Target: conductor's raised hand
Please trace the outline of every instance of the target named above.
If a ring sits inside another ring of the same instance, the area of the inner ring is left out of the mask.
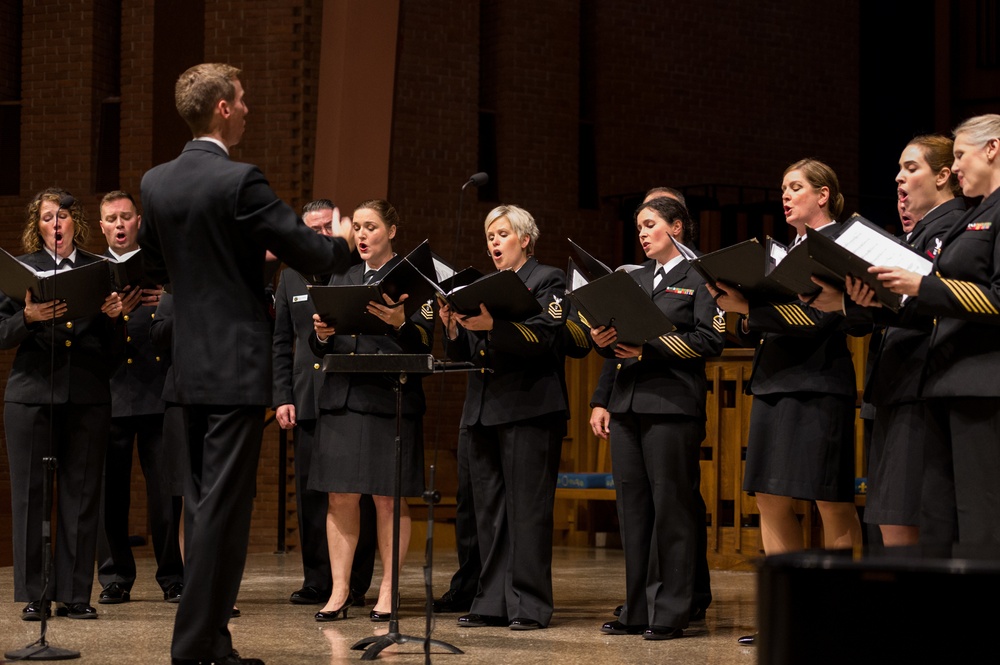
[[[322,321],[319,314],[313,314],[313,320],[314,330],[318,338],[321,342],[325,342],[330,337],[335,334],[335,328]]]
[[[617,330],[612,326],[602,326],[590,329],[590,334],[593,341],[596,346],[603,348],[615,343],[617,339]]]
[[[29,289],[25,295],[25,306],[23,312],[25,324],[30,324],[55,318],[65,315],[68,305],[63,301],[35,302]]]
[[[384,304],[376,301],[369,301],[367,307],[367,311],[378,318],[382,321],[398,329],[404,324],[406,319],[404,308],[401,304],[408,298],[408,294],[401,294],[399,301],[394,301],[388,294],[382,293]]]
[[[733,286],[720,281],[713,285],[706,283],[705,286],[716,302],[718,307],[727,312],[742,314],[746,315],[749,314],[749,305],[747,299]]]
[[[356,242],[354,228],[350,216],[341,216],[338,208],[335,207],[333,212],[332,227],[332,236],[343,238],[347,243],[352,253],[356,247]]]
[[[458,316],[458,323],[467,330],[478,331],[489,331],[493,329],[494,325],[494,320],[484,304],[480,302],[480,313],[476,315],[462,316]]]

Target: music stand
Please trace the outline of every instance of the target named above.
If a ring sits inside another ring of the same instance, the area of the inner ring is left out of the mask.
[[[476,370],[474,363],[441,361],[428,354],[360,354],[348,355],[328,354],[323,358],[322,369],[326,372],[380,373],[394,375],[394,386],[396,397],[395,475],[394,482],[394,508],[392,538],[391,586],[392,600],[388,634],[366,637],[352,645],[351,650],[365,650],[360,660],[374,660],[382,650],[391,645],[412,642],[423,642],[429,663],[429,647],[433,645],[457,654],[465,653],[460,649],[450,644],[430,638],[430,618],[427,622],[427,635],[423,637],[404,635],[399,632],[398,617],[399,595],[399,556],[402,460],[401,455],[402,385],[406,382],[408,374],[426,374]]]

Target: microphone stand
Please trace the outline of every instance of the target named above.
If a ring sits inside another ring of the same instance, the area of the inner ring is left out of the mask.
[[[42,512],[42,592],[40,600],[41,620],[39,639],[24,648],[5,652],[5,659],[12,661],[39,661],[76,659],[81,655],[79,651],[51,646],[46,641],[47,623],[51,602],[48,596],[51,577],[52,559],[51,543],[52,539],[51,515],[52,511],[52,490],[55,480],[55,473],[58,465],[54,451],[54,382],[55,348],[54,338],[55,322],[55,308],[48,323],[51,339],[50,378],[49,432],[49,455],[42,458],[43,468],[42,489],[43,495]],[[64,209],[71,208],[75,201],[71,196],[65,195],[60,198],[55,225],[59,228],[59,213]],[[57,277],[59,264],[58,247],[55,247],[53,281],[52,300],[57,301]]]

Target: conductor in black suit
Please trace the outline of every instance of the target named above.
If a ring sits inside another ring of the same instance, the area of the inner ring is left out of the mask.
[[[313,334],[313,315],[315,311],[307,286],[310,280],[325,285],[329,276],[304,276],[289,268],[282,272],[275,294],[275,324],[273,342],[273,389],[276,420],[283,429],[294,429],[294,465],[299,536],[303,567],[303,585],[290,595],[290,603],[304,605],[325,603],[332,590],[331,564],[327,539],[326,522],[329,499],[327,493],[309,489],[309,471],[317,433],[319,392],[325,378],[320,363],[309,346],[309,339]],[[375,507],[370,494],[361,497],[361,532],[352,567],[350,589],[352,596],[362,605],[373,574],[376,545]],[[307,226],[323,236],[332,236],[333,228],[342,222],[350,223],[350,217],[341,217],[339,211],[329,199],[318,199],[303,206],[303,219]]]
[[[183,580],[183,566],[178,539],[180,500],[174,501],[170,486],[175,470],[176,451],[165,448],[163,433],[164,403],[161,396],[165,374],[169,365],[169,356],[154,349],[149,338],[149,328],[162,291],[160,287],[143,288],[137,283],[123,291],[123,324],[125,331],[125,357],[111,378],[112,400],[111,432],[105,459],[101,533],[98,542],[98,578],[103,587],[98,603],[105,604],[127,603],[136,577],[136,567],[129,540],[129,518],[133,448],[137,449],[146,487],[147,511],[157,565],[156,578],[167,599]],[[113,262],[126,262],[139,252],[138,233],[141,222],[133,197],[125,191],[113,191],[102,197],[100,227],[108,243],[104,256]]]
[[[107,296],[99,313],[71,320],[51,320],[65,315],[68,306],[57,301],[35,302],[30,292],[22,294],[24,305],[5,294],[0,294],[0,349],[16,349],[4,396],[4,422],[11,483],[15,601],[28,601],[22,612],[22,620],[39,620],[44,609],[40,601],[43,592],[42,543],[44,457],[55,456],[58,460],[56,480],[58,511],[56,521],[54,568],[46,598],[62,602],[55,614],[75,619],[95,619],[98,614],[90,604],[99,521],[100,483],[111,415],[110,375],[121,351],[121,332],[116,323],[123,309],[117,292]],[[45,189],[29,205],[21,242],[27,253],[18,259],[37,271],[53,270],[58,261],[58,273],[101,260],[77,247],[86,243],[89,232],[82,206],[76,201],[65,207],[60,200],[73,199],[62,189]]]
[[[209,62],[188,69],[178,79],[175,90],[176,107],[195,137],[176,160],[152,168],[142,179],[142,201],[145,219],[139,235],[146,273],[154,282],[170,284],[174,300],[173,364],[176,396],[186,416],[191,475],[185,490],[185,587],[176,617],[171,653],[174,663],[262,663],[256,659],[243,659],[234,651],[228,625],[245,564],[257,464],[261,446],[265,409],[271,402],[272,326],[263,284],[266,250],[300,272],[325,275],[347,269],[354,240],[350,228],[334,228],[335,238],[324,237],[309,229],[289,206],[278,199],[258,167],[229,160],[229,150],[241,140],[248,111],[237,68]]]

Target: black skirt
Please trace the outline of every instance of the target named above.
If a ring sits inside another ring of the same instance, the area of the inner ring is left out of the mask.
[[[369,494],[383,496],[394,496],[396,417],[357,413],[346,409],[334,411],[321,411],[311,460],[308,489],[325,492]],[[420,497],[424,490],[424,462],[421,418],[409,418],[404,416],[401,422],[401,497]]]
[[[752,495],[757,492],[808,500],[853,502],[855,485],[854,421],[855,417],[854,400],[847,396],[811,393],[755,396],[752,405],[743,489]]]
[[[915,526],[919,524],[923,475],[923,451],[926,438],[938,431],[931,423],[929,412],[923,401],[877,407],[872,433],[867,475],[868,488],[864,516],[865,522],[871,524],[904,525]]]

